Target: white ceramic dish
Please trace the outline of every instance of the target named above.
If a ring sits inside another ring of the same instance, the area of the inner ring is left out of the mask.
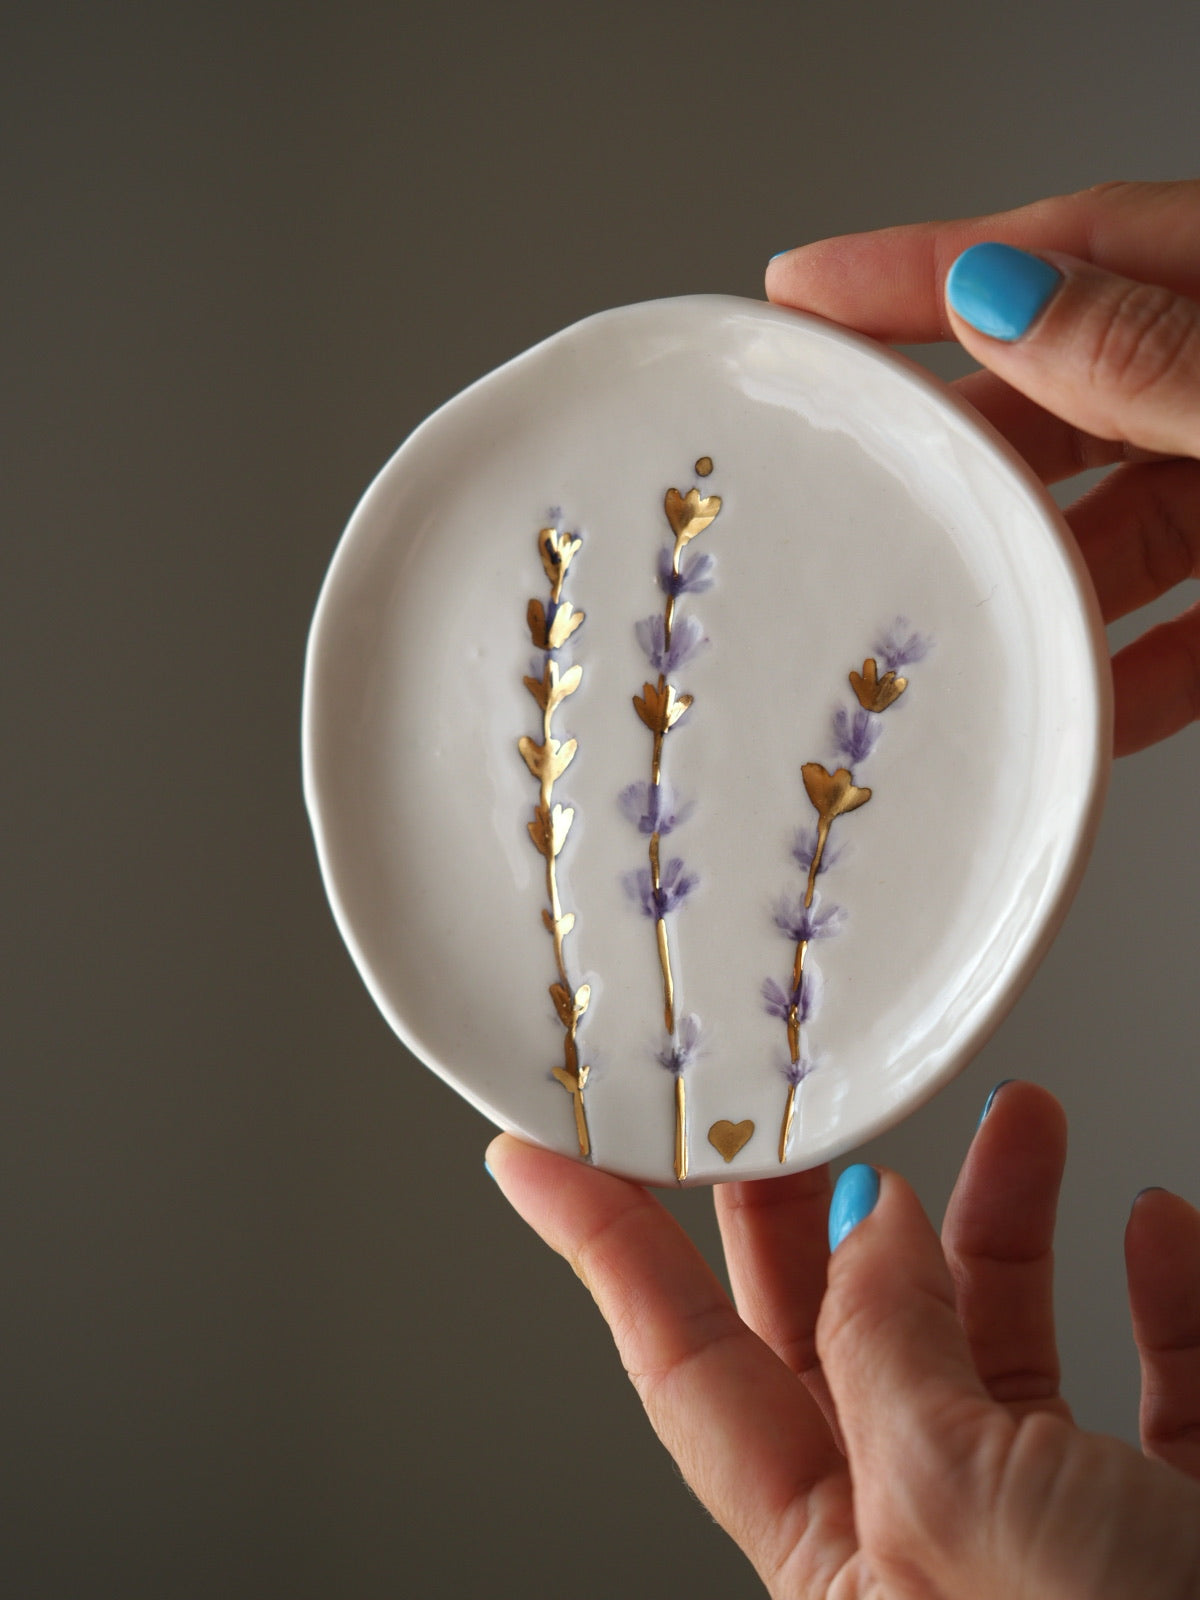
[[[819,321],[738,299],[695,297],[624,307],[573,326],[483,379],[424,422],[373,482],[337,549],[312,625],[304,693],[304,780],[321,866],[338,924],[368,987],[402,1041],[488,1117],[523,1137],[655,1184],[770,1176],[845,1152],[911,1111],[971,1058],[1018,994],[1060,923],[1098,820],[1111,747],[1107,655],[1089,584],[1053,504],[1004,444],[940,386],[894,355]],[[657,688],[661,678],[693,702],[661,739],[660,824],[657,900],[648,830]],[[556,572],[560,601],[586,617],[551,658],[534,640],[550,618]],[[581,671],[547,717],[564,771],[547,771],[546,660]],[[824,818],[830,825],[805,924],[806,852]],[[666,589],[679,584],[664,662]]]

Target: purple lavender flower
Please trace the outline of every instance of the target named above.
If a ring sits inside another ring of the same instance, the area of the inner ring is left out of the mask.
[[[823,997],[824,985],[819,969],[812,967],[806,969],[798,985],[787,991],[770,977],[763,981],[761,990],[765,1011],[785,1022],[789,1021],[793,1003],[797,1008],[797,1021],[803,1025],[816,1015]]]
[[[675,1077],[679,1077],[691,1063],[698,1051],[700,1035],[700,1020],[695,1014],[687,1014],[680,1020],[676,1036],[655,1056],[659,1063]]]
[[[685,871],[681,858],[671,858],[661,870],[659,887],[655,889],[649,867],[623,874],[624,887],[631,898],[639,901],[644,915],[658,921],[682,905],[700,881],[695,874]]]
[[[705,552],[695,552],[685,559],[678,573],[673,570],[673,553],[671,549],[664,547],[659,550],[658,573],[660,587],[668,596],[677,597],[687,593],[700,593],[711,589],[714,581],[712,575],[715,565],[714,556]]]
[[[792,856],[806,873],[810,870],[817,849],[818,831],[815,826],[797,828],[792,849]],[[834,847],[828,838],[822,855],[817,874],[818,878],[823,875],[827,868],[836,863],[843,853],[844,847]]]
[[[852,712],[844,706],[839,706],[834,713],[833,724],[836,751],[853,765],[865,759],[874,748],[882,729],[878,716],[864,709],[856,709]]]
[[[705,641],[702,626],[694,616],[686,615],[676,620],[671,631],[670,646],[666,645],[665,620],[660,614],[639,621],[636,625],[636,635],[639,643],[645,652],[652,668],[659,673],[668,674],[688,661]]]
[[[799,1060],[794,1062],[785,1057],[780,1064],[780,1071],[790,1086],[797,1087],[813,1072],[817,1069],[818,1063],[817,1058],[811,1058],[802,1053]]]
[[[928,654],[933,642],[930,636],[920,634],[913,629],[907,618],[897,617],[891,627],[874,645],[874,654],[886,670],[898,672],[902,667],[921,661]]]
[[[638,782],[626,787],[619,796],[619,803],[623,813],[644,835],[665,835],[687,820],[693,808],[692,802],[679,802],[667,785]]]
[[[832,904],[825,908],[820,905],[818,896],[814,896],[813,905],[805,907],[803,897],[793,900],[785,896],[778,902],[774,919],[776,925],[791,941],[796,943],[829,937],[840,931],[845,914],[841,907]]]

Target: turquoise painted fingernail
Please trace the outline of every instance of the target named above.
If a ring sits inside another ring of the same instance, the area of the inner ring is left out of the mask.
[[[1000,1080],[992,1089],[988,1095],[979,1118],[976,1131],[987,1117],[999,1092],[1008,1084],[1015,1080]]]
[[[785,255],[790,254],[790,250],[783,250],[776,253],[770,257],[771,261],[778,259]]]
[[[871,1213],[878,1199],[880,1190],[880,1177],[874,1167],[864,1164],[855,1164],[846,1168],[839,1177],[832,1196],[828,1227],[830,1250],[835,1250],[851,1231]]]
[[[946,294],[952,309],[975,329],[995,339],[1008,342],[1019,340],[1034,322],[1063,281],[1061,273],[1050,264],[1022,250],[999,243],[981,243],[966,250],[955,260],[946,279]]]
[[[485,1157],[484,1164],[484,1169],[488,1176],[495,1182],[495,1175]]]

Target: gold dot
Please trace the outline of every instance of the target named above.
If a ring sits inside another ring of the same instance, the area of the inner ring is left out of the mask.
[[[702,477],[707,477],[713,471],[713,462],[711,456],[703,456],[694,463],[696,473]]]

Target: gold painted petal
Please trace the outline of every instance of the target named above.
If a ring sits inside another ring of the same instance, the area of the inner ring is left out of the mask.
[[[675,488],[668,489],[664,501],[664,506],[669,523],[680,544],[685,544],[706,528],[719,514],[722,503],[720,496],[701,497],[698,490],[693,487],[684,496]]]
[[[518,741],[518,748],[532,775],[540,780],[542,776],[546,760],[546,748],[527,735],[523,735]]]
[[[665,684],[661,690],[654,684],[648,682],[643,685],[642,696],[633,696],[633,704],[639,718],[654,733],[665,733],[679,721],[693,703],[692,695],[678,695],[673,685]]]
[[[544,679],[537,679],[530,676],[525,676],[522,681],[543,712],[547,709],[547,696],[549,692],[548,687]]]
[[[533,819],[526,824],[534,846],[542,856],[549,859],[551,855],[553,834],[551,819],[544,806],[537,805]]]
[[[826,821],[861,807],[871,798],[872,789],[854,786],[851,772],[842,766],[831,774],[821,763],[807,763],[802,768],[802,776],[806,792],[821,818]]]
[[[545,928],[552,935],[556,935],[560,938],[565,938],[573,929],[575,922],[575,915],[571,912],[564,913],[556,920],[551,911],[543,908],[542,917]]]
[[[550,841],[555,858],[560,854],[569,832],[574,816],[574,809],[555,804],[551,814]]]
[[[590,1001],[591,991],[590,985],[585,983],[579,986],[574,995],[574,1014],[577,1019],[587,1011]]]
[[[552,1076],[569,1092],[574,1093],[583,1087],[581,1076],[578,1072],[573,1073],[564,1067],[554,1067],[552,1071]]]
[[[564,575],[574,556],[581,547],[582,541],[554,528],[543,528],[538,535],[538,546],[544,571],[553,585]]]
[[[576,691],[582,682],[583,672],[582,666],[578,664],[572,666],[560,676],[557,664],[550,661],[549,666],[553,673],[551,708],[558,705],[561,701]],[[583,621],[582,612],[578,620]]]
[[[585,614],[581,611],[576,611],[568,601],[559,603],[547,636],[548,643],[542,648],[557,649],[564,644],[585,620]]]
[[[550,753],[548,768],[552,781],[557,781],[569,766],[577,750],[577,741],[573,738],[560,745],[554,738],[548,741]],[[864,791],[868,796],[871,791]]]
[[[575,1018],[574,1003],[574,998],[570,989],[561,982],[556,982],[549,987],[549,992],[559,1019],[564,1027],[570,1027]]]
[[[541,601],[535,598],[530,600],[527,609],[527,623],[534,646],[542,651],[550,648],[547,635],[545,609]]]
[[[878,677],[877,663],[873,657],[864,660],[862,674],[851,671],[849,681],[861,706],[868,711],[879,713],[891,706],[903,693],[907,687],[907,680],[892,671],[885,672],[882,678]]]

